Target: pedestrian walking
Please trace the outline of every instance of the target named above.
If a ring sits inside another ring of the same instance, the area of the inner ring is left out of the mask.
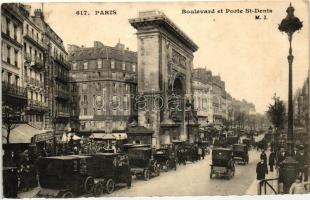
[[[270,172],[273,172],[274,167],[276,158],[275,152],[273,151],[272,150],[269,156],[269,160]]]
[[[301,174],[301,179],[303,178],[305,182],[308,181],[308,176],[309,168],[308,159],[305,153],[303,148],[297,153],[296,158],[296,159],[298,163],[299,171]]]
[[[300,175],[297,179],[296,177],[296,180],[291,186],[289,190],[289,194],[304,194],[306,193],[306,189],[304,184],[301,182],[302,178]]]
[[[264,149],[263,148],[261,155],[260,154],[260,159],[263,159],[264,160],[264,164],[265,164],[267,169],[268,169],[267,166],[267,154],[266,154]]]
[[[261,180],[264,180],[266,175],[267,173],[268,175],[268,169],[266,164],[264,163],[264,159],[261,159],[260,162],[257,163],[256,170],[257,177],[256,178],[258,182],[258,191],[260,191],[260,189],[262,186],[262,184]]]

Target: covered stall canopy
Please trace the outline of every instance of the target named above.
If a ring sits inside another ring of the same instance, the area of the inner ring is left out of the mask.
[[[15,128],[11,130],[9,138],[9,143],[12,144],[28,144],[36,142],[40,142],[44,139],[45,141],[53,138],[52,134],[48,134],[45,130],[40,130],[33,127],[27,124],[17,124]],[[4,128],[2,128],[2,140],[3,144],[6,144],[7,142],[7,130]]]
[[[70,142],[68,141],[72,138],[70,137],[73,136],[73,140],[77,141],[75,140],[81,140],[81,137],[78,136],[73,133],[69,133],[67,134],[63,134],[62,137],[61,141],[64,142]]]
[[[105,133],[93,133],[90,137],[91,139],[100,140],[116,140],[116,138],[113,134]]]

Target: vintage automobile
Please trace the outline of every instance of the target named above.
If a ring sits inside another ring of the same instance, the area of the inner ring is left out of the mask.
[[[154,159],[160,164],[161,168],[162,169],[167,172],[168,170],[172,169],[176,170],[177,168],[177,163],[176,156],[173,150],[168,148],[159,148],[161,149],[157,149],[154,155]]]
[[[228,145],[232,145],[237,144],[239,140],[238,136],[227,136],[227,143]]]
[[[38,162],[38,171],[40,187],[40,192],[36,195],[39,197],[55,197],[66,198],[82,196],[99,196],[105,189],[107,193],[112,193],[116,183],[126,183],[129,188],[131,184],[131,177],[129,164],[124,155],[107,153],[99,153],[101,154],[89,155],[73,155],[49,157],[41,158]]]
[[[131,146],[131,148],[127,149],[127,153],[129,158],[129,160],[131,167],[131,173],[137,177],[143,177],[146,181],[150,179],[150,177],[159,176],[160,174],[160,164],[154,159],[153,158],[153,153],[151,148],[147,147],[139,147],[134,148],[134,146]]]
[[[213,175],[218,176],[223,176],[229,179],[233,177],[235,173],[235,167],[233,157],[233,153],[232,149],[228,148],[216,148],[212,150],[212,161],[210,175],[210,179],[214,178],[213,177]]]
[[[253,144],[253,140],[249,138],[245,138],[243,139],[242,140],[242,144],[244,144],[249,148],[247,149],[251,149],[251,148]]]
[[[98,154],[88,155],[92,157],[89,161],[87,165],[88,170],[90,175],[94,178],[95,182],[94,192],[95,196],[99,196],[101,194],[105,191],[110,194],[114,191],[116,184],[126,184],[128,188],[130,188],[132,179],[129,162],[128,156],[124,154],[114,153],[96,153]]]
[[[228,140],[225,140],[215,139],[213,145],[215,147],[219,147],[226,148],[228,146],[227,141]]]
[[[244,163],[244,164],[248,164],[249,160],[248,149],[246,145],[244,144],[234,144],[233,147],[233,157],[234,161],[240,161]]]

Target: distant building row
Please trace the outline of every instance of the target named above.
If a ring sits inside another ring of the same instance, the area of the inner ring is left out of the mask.
[[[236,113],[237,112],[242,112],[246,114],[252,114],[256,112],[255,105],[244,100],[240,101],[232,97],[225,89],[225,82],[221,79],[219,75],[212,75],[211,71],[204,68],[194,68],[193,73],[194,102],[195,108],[197,111],[197,115],[199,122],[202,126],[206,125],[209,123],[220,123],[218,124],[233,123]]]

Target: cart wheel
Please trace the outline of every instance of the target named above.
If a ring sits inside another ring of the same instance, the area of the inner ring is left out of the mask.
[[[93,191],[95,183],[94,184],[94,180],[93,177],[89,176],[85,179],[84,184],[84,192],[87,193],[91,193]]]
[[[169,161],[167,160],[165,164],[165,172],[168,172],[169,168]]]
[[[113,179],[108,179],[108,181],[106,183],[106,190],[108,194],[110,194],[114,191],[115,185],[115,183]]]
[[[103,183],[98,182],[100,183],[97,183],[94,187],[94,195],[95,197],[99,197],[103,192],[104,188],[102,184]]]
[[[149,170],[144,170],[144,180],[147,181],[150,179],[150,174]]]
[[[63,198],[73,198],[74,197],[72,192],[68,191],[64,192],[61,196]]]

